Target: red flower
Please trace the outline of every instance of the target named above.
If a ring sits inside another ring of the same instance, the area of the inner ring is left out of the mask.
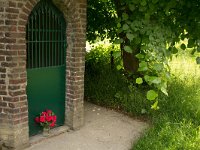
[[[39,123],[40,122],[40,118],[38,117],[35,118],[36,123]]]
[[[48,114],[46,112],[42,112],[41,115],[42,116],[46,116]]]
[[[55,123],[57,119],[57,116],[55,114],[53,117],[52,115],[52,119]]]
[[[48,127],[48,128],[53,127],[56,125],[57,116],[53,114],[55,113],[52,112],[52,110],[46,110],[42,112],[41,112],[39,117],[37,117],[35,118],[35,122],[39,123],[43,128]]]
[[[46,119],[49,123],[52,119],[52,116],[46,116]]]
[[[43,122],[41,123],[45,122],[45,117],[44,116],[40,116],[40,122]]]
[[[46,110],[47,114],[51,114],[53,112],[50,110]]]
[[[53,121],[50,125],[50,127],[54,127],[55,125],[55,123]]]

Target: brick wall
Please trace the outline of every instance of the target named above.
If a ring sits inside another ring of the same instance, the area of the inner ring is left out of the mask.
[[[25,35],[27,20],[30,13],[39,0],[0,0],[0,137],[4,142],[6,146],[22,149],[21,145],[26,147],[29,143],[28,124],[28,104],[26,92],[27,79],[26,68],[26,44]],[[84,79],[85,47],[85,43],[86,39],[85,35],[86,29],[86,0],[53,0],[55,4],[64,14],[67,24],[67,40],[68,46],[66,50],[66,89],[66,108],[65,123],[69,126],[74,129],[80,128],[83,124],[83,108],[84,86]]]

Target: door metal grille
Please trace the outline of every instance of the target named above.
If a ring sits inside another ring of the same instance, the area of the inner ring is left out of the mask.
[[[30,69],[35,68],[39,68],[65,65],[65,60],[66,38],[66,25],[64,17],[62,13],[56,8],[51,0],[41,0],[34,8],[30,15],[29,15],[27,27],[27,32],[26,36],[27,42],[27,68]]]

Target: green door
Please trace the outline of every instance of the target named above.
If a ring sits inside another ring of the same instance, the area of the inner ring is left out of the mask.
[[[28,20],[26,36],[27,40],[27,92],[29,115],[29,135],[31,136],[37,134],[41,132],[41,127],[34,122],[35,117],[39,115],[43,111],[47,109],[51,109],[55,113],[57,117],[57,121],[56,125],[60,126],[64,124],[65,108],[65,70],[66,66],[65,61],[66,52],[65,54],[66,46],[66,24],[63,15],[50,0],[41,0],[34,8],[30,15]]]

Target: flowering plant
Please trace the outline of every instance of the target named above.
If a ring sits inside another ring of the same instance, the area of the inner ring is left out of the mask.
[[[38,123],[44,128],[50,129],[50,128],[55,126],[57,118],[57,116],[51,111],[53,110],[46,110],[42,112],[41,112],[39,117],[36,117],[35,119],[36,123]]]

